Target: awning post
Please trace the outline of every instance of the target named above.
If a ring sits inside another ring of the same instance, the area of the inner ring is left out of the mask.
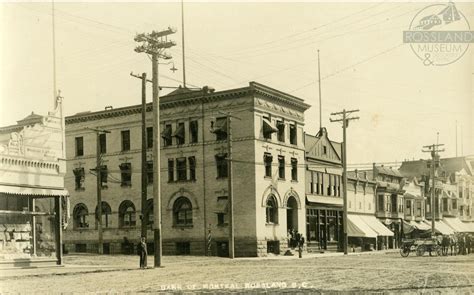
[[[62,265],[62,217],[61,196],[57,196],[54,198],[55,204],[55,226],[55,241],[56,249],[57,265]]]

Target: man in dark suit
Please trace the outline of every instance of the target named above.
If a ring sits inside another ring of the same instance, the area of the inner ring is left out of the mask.
[[[140,257],[140,268],[142,269],[146,269],[147,267],[147,247],[145,237],[141,237],[141,241],[138,243],[137,248],[137,252]]]

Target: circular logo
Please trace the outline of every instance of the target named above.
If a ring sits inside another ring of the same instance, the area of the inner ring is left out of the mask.
[[[455,7],[453,2],[446,4],[435,4],[427,6],[417,13],[410,24],[409,31],[404,31],[404,42],[409,43],[412,50],[419,59],[427,66],[442,66],[450,64],[460,59],[468,49],[469,45],[473,38],[473,32],[470,31],[470,27],[468,22],[464,15]]]

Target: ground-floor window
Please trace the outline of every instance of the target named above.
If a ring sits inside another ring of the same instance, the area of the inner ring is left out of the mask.
[[[87,245],[85,244],[75,244],[75,252],[81,253],[85,253],[87,250]]]
[[[177,242],[176,245],[176,255],[190,255],[190,242]]]
[[[267,241],[267,253],[280,254],[280,242],[278,241]]]
[[[307,215],[306,220],[307,221],[306,236],[308,242],[316,242],[321,249],[328,249],[328,244],[332,244],[335,249],[340,250],[342,249],[342,240],[343,230],[342,211],[333,209],[311,208],[307,208],[306,211]]]

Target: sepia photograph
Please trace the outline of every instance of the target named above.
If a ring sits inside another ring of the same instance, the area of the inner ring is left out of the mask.
[[[200,294],[474,294],[474,28],[474,1],[343,1],[189,0],[125,1],[13,0],[0,2],[0,294],[124,293]]]

